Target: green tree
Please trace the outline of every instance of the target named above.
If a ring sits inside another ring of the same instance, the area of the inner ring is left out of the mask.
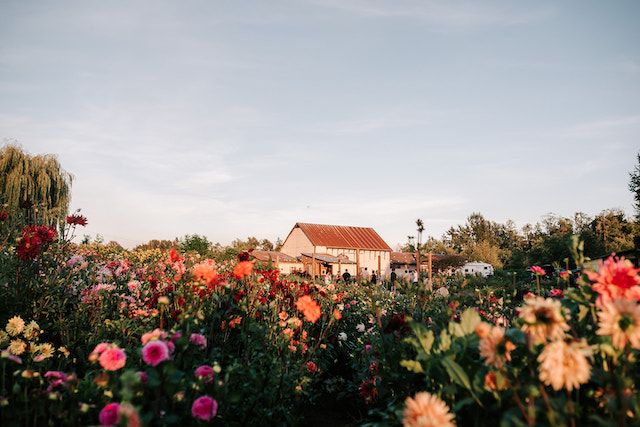
[[[500,237],[504,230],[497,224],[484,218],[481,213],[473,213],[468,217],[465,225],[460,225],[456,228],[451,227],[445,234],[444,239],[446,244],[456,250],[458,254],[462,255],[471,260],[488,262],[497,268],[502,268],[504,264],[508,252],[506,248],[501,248]]]
[[[172,248],[176,248],[181,246],[177,238],[173,241],[168,240],[164,240],[151,239],[148,243],[139,245],[134,248],[134,250],[155,249],[159,249],[164,251],[168,251]]]
[[[633,193],[634,201],[635,217],[637,222],[640,222],[640,151],[637,155],[637,160],[638,162],[635,166],[633,172],[630,172],[629,190]]]
[[[25,152],[17,142],[12,141],[7,143],[0,150],[0,204],[5,205],[11,225],[23,222],[29,222],[62,227],[68,214],[71,194],[72,175],[63,170],[55,155],[49,154],[31,155]]]
[[[284,242],[282,241],[280,237],[278,237],[274,245],[274,250],[279,252],[282,247]]]
[[[186,235],[180,240],[180,244],[182,251],[187,252],[196,252],[202,256],[208,256],[210,251],[211,245],[207,237],[198,235],[197,233],[192,235]]]

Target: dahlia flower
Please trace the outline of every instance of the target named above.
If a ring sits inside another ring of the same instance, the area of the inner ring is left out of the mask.
[[[308,295],[304,295],[297,300],[295,304],[298,310],[302,311],[306,319],[312,323],[314,323],[320,318],[321,314],[320,306]]]
[[[110,371],[114,371],[120,369],[125,366],[126,362],[126,353],[121,349],[117,347],[111,347],[100,354],[99,359],[98,359],[101,366],[106,370]]]
[[[554,390],[559,390],[565,387],[569,392],[587,382],[590,378],[591,367],[588,358],[592,355],[592,350],[587,344],[584,338],[580,340],[568,343],[564,340],[558,340],[547,344],[537,359],[540,363],[539,368],[539,377],[542,382],[553,387]]]
[[[193,402],[191,410],[193,417],[206,421],[211,420],[216,414],[218,405],[216,400],[208,396],[201,396]]]
[[[569,326],[566,321],[566,315],[560,301],[549,298],[537,297],[524,300],[525,306],[521,307],[519,316],[524,322],[521,329],[532,337],[534,343],[540,343],[544,342],[548,339],[552,341],[563,338],[566,330],[568,330]]]
[[[616,259],[612,255],[605,261],[600,263],[600,268],[598,272],[586,271],[588,278],[595,283],[591,286],[593,290],[599,294],[595,304],[600,308],[605,303],[610,302],[616,299],[629,299],[635,301],[640,301],[640,277],[638,274],[640,270],[633,267],[632,263],[624,258]]]
[[[599,328],[596,333],[599,335],[610,335],[614,346],[621,349],[625,347],[628,342],[633,349],[640,349],[640,305],[633,300],[623,299],[616,299],[615,301],[604,303],[601,311],[597,314],[599,318]]]
[[[509,340],[505,336],[505,328],[498,326],[494,326],[487,337],[481,339],[479,343],[480,356],[486,359],[484,363],[488,366],[493,366],[500,369],[506,361],[511,361],[511,351],[515,350],[516,346]]]
[[[440,398],[427,392],[418,392],[413,398],[409,397],[405,400],[406,408],[404,412],[403,427],[455,427],[452,422],[454,415],[450,413],[449,408]]]
[[[155,366],[164,361],[170,359],[170,351],[168,345],[164,341],[160,340],[149,341],[142,349],[142,355],[143,359],[148,365]]]

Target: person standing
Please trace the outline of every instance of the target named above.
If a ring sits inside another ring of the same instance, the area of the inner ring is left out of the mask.
[[[332,278],[331,274],[328,270],[324,278],[325,285],[327,285],[331,284]]]
[[[406,284],[409,284],[411,281],[411,276],[407,269],[405,272],[403,276],[403,279]]]
[[[370,276],[367,267],[364,267],[364,271],[363,269],[361,276],[361,279],[367,282],[370,280]]]
[[[377,277],[375,269],[374,271],[373,269],[371,277],[371,281],[373,284],[377,284]]]
[[[396,289],[396,285],[397,275],[394,268],[393,270],[393,267],[390,276],[390,286],[389,290],[394,293]]]
[[[345,272],[344,272],[342,277],[346,284],[348,284],[350,282],[351,276],[347,269],[345,269]]]

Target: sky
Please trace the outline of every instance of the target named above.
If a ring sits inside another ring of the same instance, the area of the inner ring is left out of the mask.
[[[578,211],[593,217],[605,209],[620,209],[633,216],[633,197],[627,186],[640,149],[640,4],[635,0],[605,2],[590,0],[545,1],[317,0],[132,0],[88,1],[0,0],[0,142],[17,141],[28,154],[55,154],[64,169],[73,175],[71,209],[87,217],[89,225],[75,233],[117,242],[128,249],[154,239],[174,239],[197,233],[223,245],[250,237],[283,241],[297,222],[372,227],[392,248],[416,233],[416,218],[424,221],[423,241],[428,237],[440,238],[450,227],[461,226],[474,211],[497,223],[535,224],[548,213],[571,218]]]

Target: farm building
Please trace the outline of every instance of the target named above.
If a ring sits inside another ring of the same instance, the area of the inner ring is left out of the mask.
[[[382,272],[382,278],[390,275],[390,260],[391,248],[372,228],[302,223],[296,223],[281,247],[281,252],[293,257],[310,260],[305,266],[307,272],[313,276],[320,276],[323,270],[332,274],[343,273],[346,269],[354,277],[366,268],[369,272],[376,271]]]
[[[283,274],[292,274],[298,271],[304,271],[303,264],[295,258],[281,252],[273,251],[269,251],[255,250],[250,254],[258,261],[265,263],[271,262],[273,266]]]

